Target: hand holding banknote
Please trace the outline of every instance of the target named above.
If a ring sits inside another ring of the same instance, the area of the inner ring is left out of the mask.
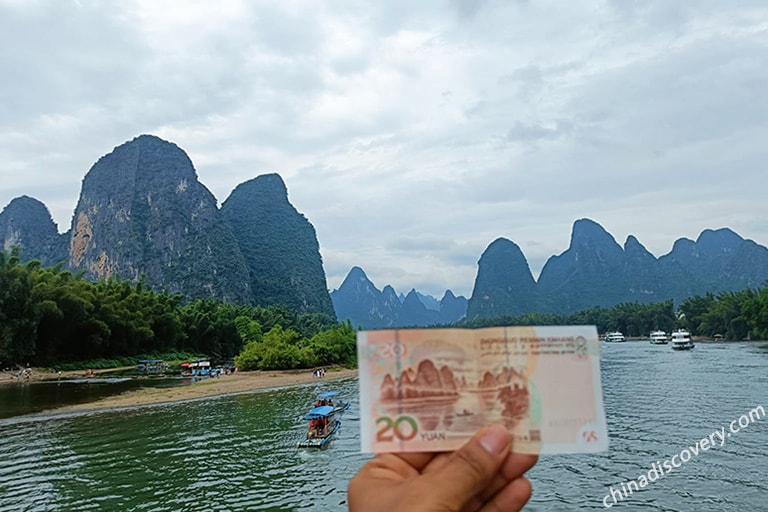
[[[606,450],[608,441],[600,377],[599,340],[595,326],[547,326],[543,327],[496,327],[480,329],[407,329],[360,331],[357,336],[360,390],[361,449],[368,452],[431,452],[457,450],[478,431],[489,424],[503,424],[512,435],[514,453],[586,453]]]
[[[532,486],[522,475],[535,464],[537,457],[533,455],[510,454],[512,437],[505,427],[497,425],[481,430],[455,453],[429,453],[380,454],[362,467],[350,483],[348,491],[349,512],[472,512],[487,510],[519,511],[530,498]]]

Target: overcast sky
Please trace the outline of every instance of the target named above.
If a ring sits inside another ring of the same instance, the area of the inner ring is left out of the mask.
[[[290,201],[316,228],[330,290],[338,287],[352,266],[360,266],[380,290],[388,283],[406,294],[412,287],[440,298],[446,289],[470,297],[481,253],[495,238],[506,237],[520,246],[536,276],[548,257],[567,249],[574,220],[587,217],[599,223],[622,244],[631,233],[657,257],[669,252],[676,238],[696,238],[703,229],[725,227],[768,246],[766,210],[768,146],[768,3],[761,1],[544,1],[532,0],[374,1],[0,0],[0,209],[22,194],[45,202],[61,232],[68,231],[83,177],[97,159],[144,132],[178,144],[192,158],[200,180],[222,203],[236,185],[263,173],[278,172],[286,183]]]

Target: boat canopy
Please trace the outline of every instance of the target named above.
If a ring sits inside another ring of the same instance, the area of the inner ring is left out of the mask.
[[[321,398],[329,398],[335,396],[339,394],[339,392],[335,391],[326,391],[328,392],[323,392],[318,394],[318,397]]]
[[[323,418],[328,416],[334,411],[334,407],[330,406],[319,406],[314,408],[305,415],[304,419],[308,419]]]

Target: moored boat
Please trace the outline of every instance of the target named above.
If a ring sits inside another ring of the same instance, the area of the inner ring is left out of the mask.
[[[673,350],[688,350],[693,349],[695,345],[692,341],[690,332],[684,329],[678,329],[672,333],[671,338],[671,346]]]
[[[186,362],[181,364],[182,370],[180,374],[181,377],[206,378],[216,376],[220,376],[221,372],[220,368],[212,368],[210,361],[202,360],[200,359],[192,363]]]
[[[655,330],[650,333],[650,340],[651,344],[668,344],[668,338],[666,332],[661,330]]]
[[[622,342],[626,341],[626,339],[624,335],[619,331],[616,331],[612,332],[608,332],[605,337],[605,341],[608,342]]]

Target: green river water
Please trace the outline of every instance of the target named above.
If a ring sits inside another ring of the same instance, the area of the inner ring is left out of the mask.
[[[370,455],[359,453],[357,378],[180,403],[64,416],[45,413],[23,414],[35,404],[20,405],[16,386],[0,386],[0,418],[0,439],[0,512],[41,511],[238,511],[346,510],[346,484]],[[758,406],[768,407],[768,342],[701,343],[691,352],[674,352],[668,346],[637,342],[602,344],[602,377],[611,444],[608,453],[543,457],[529,474],[535,493],[526,510],[554,511],[605,510],[603,501],[610,491],[648,471],[653,464],[669,458]],[[702,452],[670,473],[613,505],[621,510],[723,511],[768,510],[768,418],[761,418],[729,436],[722,445]],[[295,448],[306,427],[301,418],[319,391],[336,389],[353,404],[342,418],[342,429],[326,451],[308,451]],[[43,395],[26,390],[26,396],[33,402]]]

